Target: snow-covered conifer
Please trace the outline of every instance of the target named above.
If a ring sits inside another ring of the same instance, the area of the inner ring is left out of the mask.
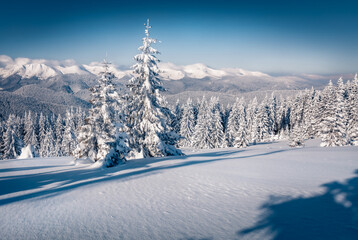
[[[211,119],[209,126],[209,131],[211,132],[211,136],[209,140],[210,142],[210,148],[219,148],[224,146],[225,145],[224,138],[223,124],[220,106],[219,101],[219,99],[213,96],[210,100],[209,107],[209,111],[208,116],[209,114],[211,115],[210,119]]]
[[[77,144],[77,140],[75,134],[75,130],[71,112],[69,111],[66,112],[65,127],[64,132],[62,140],[62,151],[65,156],[69,156],[73,155],[74,149],[76,148]]]
[[[243,99],[241,99],[237,98],[230,111],[227,123],[225,135],[225,145],[228,147],[232,147],[237,133],[239,129],[239,107],[242,103]]]
[[[286,99],[283,99],[281,95],[280,99],[277,112],[278,130],[279,134],[278,138],[281,139],[285,139],[285,138],[288,133],[288,119],[287,115],[288,111],[287,103]]]
[[[248,119],[249,141],[255,145],[259,139],[259,128],[258,109],[259,111],[258,104],[256,96],[249,105],[248,108],[248,113],[249,117]]]
[[[6,129],[3,134],[2,141],[3,141],[1,146],[2,158],[5,159],[10,159],[18,157],[21,153],[21,150],[23,146],[24,145],[22,140],[18,138],[16,133],[17,129],[16,123],[16,119],[15,115],[11,114],[10,114],[5,127]]]
[[[247,123],[247,118],[246,107],[243,105],[245,104],[241,104],[239,108],[238,129],[236,135],[235,133],[235,138],[233,142],[233,147],[240,148],[247,147],[249,144],[248,128]]]
[[[89,158],[95,161],[100,161],[103,166],[110,167],[124,161],[128,151],[125,141],[126,141],[126,136],[123,132],[123,118],[120,105],[120,98],[112,82],[115,77],[113,73],[109,71],[109,64],[105,59],[104,64],[104,69],[99,80],[99,84],[91,88],[91,101],[92,107],[89,112],[89,116],[86,118],[85,123],[79,130],[78,139],[78,145],[75,151],[75,156],[78,158]]]
[[[39,147],[38,138],[37,138],[35,126],[33,116],[34,116],[32,112],[30,111],[24,116],[26,116],[24,122],[24,133],[25,131],[24,141],[26,145],[27,145],[31,144],[36,151]]]
[[[159,52],[151,46],[157,41],[149,36],[149,31],[151,27],[148,19],[145,31],[145,36],[143,39],[143,45],[138,49],[142,52],[134,57],[136,63],[133,67],[134,76],[130,81],[128,85],[130,91],[128,125],[130,140],[130,146],[132,149],[132,155],[144,157],[152,157],[172,155],[179,155],[183,153],[175,147],[179,137],[172,129],[169,123],[171,114],[170,110],[165,107],[165,100],[160,93],[164,89],[159,78],[159,70],[157,64],[158,60],[156,56]]]
[[[273,132],[273,121],[271,117],[271,115],[270,108],[266,97],[265,100],[260,104],[257,115],[258,127],[258,139],[261,143],[262,142],[273,139],[272,138]]]
[[[278,129],[277,112],[277,99],[273,92],[272,92],[269,105],[271,121],[273,125],[272,127],[273,135],[277,135],[278,133]]]
[[[38,126],[39,124],[38,133],[38,140],[40,144],[40,146],[42,142],[46,135],[47,126],[48,124],[47,125],[47,120],[45,116],[44,116],[42,112],[41,112],[39,117]]]
[[[174,112],[172,122],[171,124],[173,129],[175,133],[179,134],[180,130],[180,124],[183,113],[183,110],[179,101],[179,100],[176,101]]]
[[[347,131],[350,143],[356,146],[358,146],[358,78],[357,74],[356,74],[353,81],[352,80],[348,99],[348,114],[349,112]]]
[[[54,134],[51,127],[48,127],[45,135],[41,143],[41,146],[39,151],[40,157],[53,157],[58,155],[58,153],[56,151],[55,145]]]
[[[197,148],[201,149],[206,148],[212,148],[211,143],[211,138],[210,140],[211,134],[210,130],[211,118],[211,110],[208,106],[205,96],[203,96],[198,109],[198,114],[196,124],[194,131],[193,136],[191,140],[194,147]]]
[[[345,121],[346,121],[345,114],[345,100],[340,91],[336,91],[331,81],[330,81],[329,85],[323,90],[322,95],[322,109],[324,110],[320,129],[320,133],[322,140],[321,146],[325,147],[332,146],[342,146],[347,144],[348,140],[346,134],[346,129],[347,127]]]
[[[194,107],[191,98],[188,98],[186,103],[184,106],[182,115],[180,123],[180,135],[182,138],[180,141],[180,146],[184,147],[188,147],[192,146],[192,144],[191,139],[194,131],[195,125]]]
[[[59,114],[56,120],[55,126],[55,130],[54,133],[56,141],[55,140],[55,145],[56,151],[58,154],[58,156],[62,156],[63,155],[62,150],[62,143],[64,132],[64,123],[62,118],[60,114]]]
[[[304,133],[302,127],[298,126],[295,126],[292,130],[291,128],[289,139],[289,146],[292,147],[299,147],[304,145]]]

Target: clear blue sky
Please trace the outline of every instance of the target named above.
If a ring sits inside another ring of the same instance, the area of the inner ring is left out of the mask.
[[[322,1],[307,0],[295,1],[265,1],[261,0],[241,1],[189,1],[185,0],[181,1],[90,1],[38,1],[3,1],[0,10],[0,53],[14,57],[21,57],[55,59],[73,59],[80,63],[88,63],[92,61],[101,61],[107,51],[112,62],[122,65],[130,65],[144,34],[144,23],[149,17],[152,25],[152,36],[162,41],[157,47],[162,53],[160,60],[177,64],[190,64],[200,62],[216,68],[227,67],[236,67],[267,72],[288,73],[352,73],[358,71],[358,2],[345,0],[335,1],[326,0]]]

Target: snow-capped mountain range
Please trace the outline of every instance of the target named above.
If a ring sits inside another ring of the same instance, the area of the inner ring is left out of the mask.
[[[20,58],[13,59],[5,55],[0,55],[0,117],[15,111],[19,116],[27,109],[35,110],[39,108],[33,106],[41,106],[42,111],[48,107],[53,112],[61,112],[70,105],[75,106],[88,107],[89,93],[89,88],[95,84],[99,73],[103,71],[103,64],[99,62],[93,62],[89,64],[79,64],[72,60],[59,61],[55,60]],[[159,66],[164,87],[169,91],[165,92],[169,102],[174,102],[178,99],[185,101],[188,97],[195,99],[204,96],[220,96],[220,100],[225,104],[231,102],[237,97],[243,95],[250,97],[269,94],[273,91],[280,94],[291,94],[295,90],[314,87],[320,88],[328,83],[329,79],[336,81],[341,75],[332,76],[310,75],[272,75],[255,71],[249,71],[238,68],[231,68],[215,69],[200,63],[184,66],[160,62]],[[121,87],[132,77],[132,69],[111,65],[110,69],[118,79],[117,84]],[[352,79],[353,75],[342,76],[346,79]]]
[[[0,55],[0,78],[6,78],[16,74],[22,78],[33,78],[35,77],[41,80],[45,80],[52,77],[69,74],[76,74],[80,75],[91,74],[98,75],[103,69],[102,63],[98,62],[93,62],[87,65],[81,65],[72,60],[59,61],[53,60],[20,58],[12,59],[11,57],[4,55]],[[214,69],[200,63],[190,65],[180,66],[170,63],[159,63],[159,66],[162,72],[161,75],[164,80],[180,80],[186,78],[198,79],[209,78],[220,78],[238,76],[269,77],[269,75],[259,72],[253,72],[244,70],[239,68],[223,69]],[[112,70],[117,78],[121,79],[131,75],[131,69],[122,69],[112,66]]]

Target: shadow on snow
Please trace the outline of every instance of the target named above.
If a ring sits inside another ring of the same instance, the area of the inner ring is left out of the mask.
[[[65,191],[92,184],[103,182],[116,180],[125,181],[131,179],[158,173],[163,170],[172,169],[194,165],[220,161],[224,160],[241,159],[275,154],[280,152],[293,150],[295,149],[286,149],[262,153],[241,156],[229,157],[233,154],[251,152],[248,150],[236,150],[215,152],[203,153],[175,157],[175,163],[171,161],[173,157],[154,158],[139,159],[129,161],[125,164],[116,167],[105,169],[93,169],[86,167],[73,169],[65,169],[57,170],[41,173],[28,174],[17,176],[0,177],[0,206],[3,205],[28,199],[40,197],[50,197],[60,194]],[[1,197],[4,195],[17,193],[24,191],[34,191],[15,196]],[[154,166],[150,165],[164,161],[168,161],[168,165]],[[192,158],[194,157],[205,158],[203,159],[186,161],[188,157]],[[54,185],[42,190],[40,190],[50,184]],[[26,170],[26,168],[20,168],[20,170]],[[17,171],[15,168],[10,171]],[[49,165],[49,168],[54,167]],[[208,157],[213,159],[206,159]]]
[[[252,227],[236,232],[239,237],[264,230],[268,230],[273,235],[271,239],[278,240],[282,240],[286,239],[295,240],[308,240],[312,239],[317,240],[340,239],[349,240],[358,239],[358,176],[346,180],[344,184],[337,182],[332,182],[322,185],[325,189],[323,194],[310,197],[301,197],[285,200],[281,197],[277,197],[271,196],[268,202],[262,206],[263,213],[257,223]],[[354,173],[358,175],[358,169]]]

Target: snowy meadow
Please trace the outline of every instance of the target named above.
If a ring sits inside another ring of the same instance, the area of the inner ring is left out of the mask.
[[[20,159],[5,160],[0,162],[0,224],[0,239],[7,239],[357,239],[357,228],[358,148],[351,146],[335,148],[321,148],[317,140],[309,140],[304,148],[292,148],[284,141],[257,145],[242,149],[232,148],[209,150],[196,150],[190,147],[184,150],[185,156],[143,159],[132,160],[123,165],[111,168],[94,168],[90,162],[76,160],[72,157]]]

